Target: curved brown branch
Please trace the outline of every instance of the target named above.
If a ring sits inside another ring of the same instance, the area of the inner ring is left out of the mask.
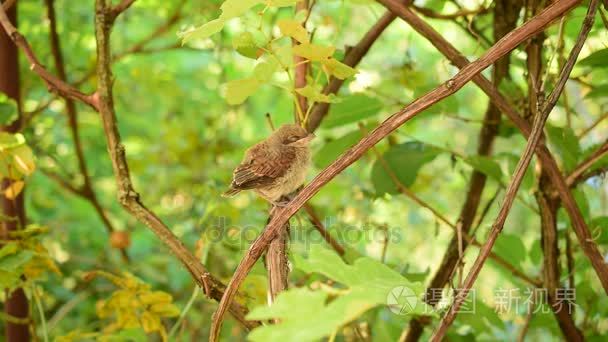
[[[130,7],[136,1],[134,0],[121,0],[121,2],[111,8],[109,12],[110,17],[112,21],[116,19],[116,18]]]
[[[325,227],[318,216],[311,204],[306,203],[303,207],[309,217],[309,221],[312,223],[315,228],[319,233],[326,241],[340,256],[344,256],[345,252],[344,248],[338,241],[334,239]]]
[[[574,184],[579,183],[583,175],[591,166],[605,155],[608,154],[608,140],[607,140],[595,151],[585,160],[578,165],[568,176],[566,180],[567,183],[570,187]]]
[[[356,161],[367,151],[386,136],[430,106],[453,94],[482,71],[527,39],[541,31],[554,20],[578,4],[578,0],[563,0],[553,4],[544,11],[513,31],[498,42],[476,61],[463,68],[450,80],[414,101],[409,105],[388,118],[368,135],[344,153],[311,181],[289,204],[275,215],[264,231],[252,244],[238,266],[214,315],[210,335],[210,341],[217,341],[224,316],[240,285],[252,267],[266,249],[270,242],[289,219],[294,214],[327,183],[346,168]]]
[[[438,342],[443,339],[449,327],[453,322],[461,306],[474,283],[504,225],[514,199],[537,145],[540,140],[545,122],[558,100],[562,92],[576,61],[593,23],[598,4],[598,0],[591,0],[587,14],[576,42],[565,64],[562,69],[557,83],[539,113],[534,119],[533,129],[523,154],[518,163],[506,193],[504,201],[490,232],[488,238],[471,268],[465,280],[463,288],[455,297],[454,302],[440,323],[430,341]],[[546,12],[552,7],[549,7],[538,15]]]
[[[439,13],[431,9],[426,8],[419,6],[414,5],[410,7],[414,8],[413,9],[426,17],[436,19],[454,19],[467,16],[474,15],[479,15],[484,14],[489,12],[490,8],[488,7],[482,7],[475,9],[463,9],[453,13],[447,14]]]
[[[0,9],[0,24],[11,39],[22,51],[30,64],[30,69],[41,77],[47,85],[51,92],[56,92],[63,96],[79,100],[95,109],[97,108],[95,96],[85,94],[53,75],[41,65],[27,41],[16,29],[7,18],[3,5]]]
[[[603,261],[584,219],[555,160],[548,149],[541,141],[536,152],[539,159],[561,199],[562,203],[570,218],[574,230],[583,250],[590,260],[606,292],[608,293],[608,268]],[[463,70],[470,65],[468,60],[443,37],[411,11],[394,0],[376,0],[392,11],[413,27],[418,32],[426,38],[456,66]],[[487,95],[491,100],[513,123],[526,137],[530,136],[531,128],[529,124],[515,109],[490,81],[481,75],[474,75],[473,80]],[[580,1],[570,0],[552,4],[548,9],[557,6],[567,6],[569,9],[577,5]],[[504,38],[510,39],[513,32]]]

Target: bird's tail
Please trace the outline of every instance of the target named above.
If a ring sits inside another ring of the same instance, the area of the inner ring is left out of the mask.
[[[239,193],[241,190],[233,188],[230,188],[230,189],[223,193],[222,192],[222,197],[232,197]]]

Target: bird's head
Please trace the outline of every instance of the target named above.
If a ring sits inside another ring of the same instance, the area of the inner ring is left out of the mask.
[[[282,126],[271,135],[272,139],[286,146],[297,147],[307,147],[309,143],[315,136],[314,134],[308,132],[303,128],[298,125],[294,124],[287,124]]]

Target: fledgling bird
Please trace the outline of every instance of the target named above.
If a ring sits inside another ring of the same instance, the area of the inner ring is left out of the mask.
[[[287,124],[282,126],[267,138],[247,150],[241,164],[234,170],[232,183],[229,190],[223,193],[223,197],[231,197],[243,190],[253,190],[272,204],[280,206],[279,200],[297,189],[304,181],[310,164],[311,156],[309,145],[314,136],[298,125],[292,124]]]

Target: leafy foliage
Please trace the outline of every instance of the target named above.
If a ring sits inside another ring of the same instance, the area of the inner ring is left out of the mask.
[[[395,288],[405,287],[411,290],[414,301],[409,315],[433,312],[420,298],[425,290],[421,283],[413,283],[385,265],[369,258],[359,258],[351,265],[345,264],[336,253],[317,246],[313,246],[307,259],[296,257],[295,264],[297,268],[307,273],[319,273],[341,284],[347,288],[322,288],[316,291],[300,288],[281,293],[274,304],[269,307],[258,307],[249,314],[248,318],[261,320],[280,319],[281,323],[255,329],[248,337],[254,341],[281,341],[287,339],[295,341],[312,341],[332,334],[338,329],[374,307],[386,304],[387,298]],[[328,302],[328,296],[336,297]]]

